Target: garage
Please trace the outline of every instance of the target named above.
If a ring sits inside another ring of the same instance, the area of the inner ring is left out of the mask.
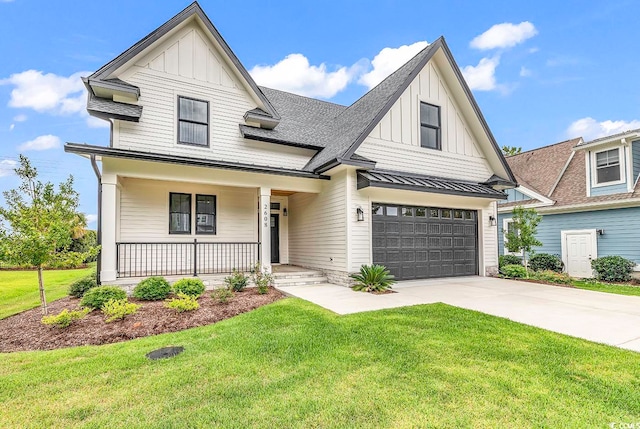
[[[372,241],[373,263],[386,266],[398,280],[404,280],[473,275],[478,275],[478,230],[477,211],[473,210],[374,203],[372,207]]]

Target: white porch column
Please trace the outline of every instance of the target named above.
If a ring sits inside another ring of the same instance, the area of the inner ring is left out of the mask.
[[[101,181],[102,185],[101,219],[102,225],[101,269],[100,278],[102,283],[116,280],[117,270],[116,241],[117,205],[117,176],[113,174],[104,174]]]
[[[261,244],[260,249],[260,260],[263,270],[267,272],[271,272],[271,219],[270,210],[271,188],[263,187],[259,187],[259,216],[260,220],[259,225],[259,240]]]

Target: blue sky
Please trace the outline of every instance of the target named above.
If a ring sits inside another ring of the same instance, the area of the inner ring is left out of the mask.
[[[201,0],[200,5],[258,83],[321,98],[348,105],[424,45],[444,35],[475,96],[499,144],[521,146],[526,150],[579,136],[588,139],[640,127],[640,86],[638,82],[640,39],[633,27],[633,19],[640,15],[640,1],[577,2],[453,1],[325,1],[319,2],[246,0],[241,3],[215,0]],[[10,170],[21,152],[31,158],[44,179],[59,182],[72,173],[81,196],[81,209],[88,215],[96,214],[96,180],[87,160],[63,152],[62,146],[66,141],[108,145],[109,134],[104,122],[89,118],[84,110],[84,93],[79,77],[96,70],[187,6],[187,1],[137,1],[83,2],[81,8],[76,1],[0,0],[0,147],[0,192],[18,185]]]

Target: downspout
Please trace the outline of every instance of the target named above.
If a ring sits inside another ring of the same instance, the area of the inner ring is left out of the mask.
[[[101,247],[102,241],[102,216],[101,212],[102,206],[102,191],[101,174],[96,162],[96,157],[92,154],[90,157],[91,163],[98,182],[98,194],[97,217],[97,245]],[[97,272],[96,279],[99,286],[101,283],[100,275],[101,269],[101,249],[98,254],[97,265]]]

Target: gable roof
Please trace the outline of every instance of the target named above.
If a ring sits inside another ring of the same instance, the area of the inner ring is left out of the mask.
[[[130,87],[137,88],[119,79],[113,79],[112,73],[117,70],[185,21],[197,17],[205,26],[235,67],[247,84],[263,104],[267,114],[276,120],[281,118],[269,100],[260,90],[253,79],[214,26],[196,0],[168,21],[149,34],[111,61],[102,67],[87,78],[88,85],[104,85],[105,82],[121,86],[123,88]]]
[[[640,183],[637,183],[633,192],[587,197],[586,186],[586,172],[585,158],[582,153],[577,153],[573,150],[583,146],[581,137],[568,140],[505,158],[516,175],[519,185],[545,196],[554,201],[553,206],[545,209],[552,209],[587,204],[620,201],[640,198]],[[525,205],[540,202],[536,199],[500,204],[500,210],[517,205]]]

